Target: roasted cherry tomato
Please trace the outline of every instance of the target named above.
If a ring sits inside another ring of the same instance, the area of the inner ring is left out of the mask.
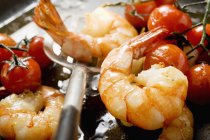
[[[167,28],[170,32],[182,32],[186,30],[191,27],[192,23],[191,19],[189,15],[179,10],[173,5],[163,5],[153,10],[148,20],[148,28],[149,30],[153,29],[157,27],[163,27]]]
[[[9,47],[13,47],[17,44],[16,43],[11,37],[6,34],[1,34],[0,32],[0,44],[1,44],[5,45]],[[0,62],[5,61],[3,60],[8,60],[10,59],[12,55],[8,50],[4,48],[0,48]],[[27,52],[15,50],[14,49],[14,53],[19,56],[26,56],[28,55]],[[0,63],[0,71],[3,65],[3,63]]]
[[[45,54],[43,48],[45,44],[44,43],[44,38],[39,36],[34,36],[36,37],[33,37],[31,41],[29,43],[29,48],[28,52],[30,56],[34,57],[34,60],[38,62],[41,68],[43,69],[50,65],[52,62]]]
[[[23,58],[17,58],[23,62],[27,68],[21,67],[22,66],[17,66],[13,67],[10,71],[11,65],[11,63],[5,63],[1,71],[1,80],[2,84],[6,89],[7,91],[17,93],[17,94],[22,92],[26,89],[32,90],[33,91],[37,89],[40,86],[41,82],[41,70],[39,65],[36,61],[31,58],[23,60],[25,59]]]
[[[8,46],[15,46],[16,44],[16,42],[10,37],[6,34],[0,34],[0,44],[2,44]],[[5,61],[3,60],[7,60],[11,57],[11,53],[7,50],[4,48],[0,48],[0,62]]]
[[[188,40],[189,40],[191,44],[195,46],[198,45],[202,37],[203,30],[203,26],[201,25],[197,27],[196,27],[189,31],[188,31],[186,35]],[[207,35],[209,35],[210,37],[210,24],[207,24],[206,27],[206,31]],[[198,50],[200,53],[203,49],[202,48],[198,48]],[[207,46],[208,41],[207,43],[207,39],[205,43]]]
[[[150,13],[157,7],[155,2],[154,1],[150,1],[148,2],[138,3],[134,3],[133,6],[128,4],[125,8],[125,13],[124,13],[126,18],[135,28],[139,30],[143,27],[146,27],[147,25],[147,23]],[[137,10],[136,11],[140,16],[141,17],[132,14],[133,10]]]
[[[174,4],[176,0],[155,0],[155,1],[157,5],[158,6],[168,4]]]
[[[188,78],[189,85],[188,92],[188,97],[189,101],[193,102],[193,103],[202,105],[210,103],[210,69],[210,65],[206,64],[199,64],[190,68],[190,69],[186,74]]]
[[[175,45],[171,44],[164,44],[166,45],[161,45],[152,50],[146,54],[146,58],[144,64],[144,69],[149,69],[153,64],[162,63],[166,66],[173,66],[177,68],[183,72],[184,73],[186,73],[189,69],[189,63],[186,54],[179,48]]]

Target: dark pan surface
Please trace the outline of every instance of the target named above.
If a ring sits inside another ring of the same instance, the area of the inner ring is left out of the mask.
[[[14,13],[16,13],[20,11],[35,1],[36,0],[0,0],[0,22],[1,22],[10,17],[14,15]]]

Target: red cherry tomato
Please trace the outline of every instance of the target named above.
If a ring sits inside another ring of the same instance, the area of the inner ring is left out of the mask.
[[[147,26],[147,22],[149,17],[149,14],[157,7],[155,2],[153,1],[149,1],[151,2],[135,3],[134,2],[133,6],[131,5],[127,5],[125,8],[125,17],[135,28],[139,30],[143,27],[146,27]],[[141,18],[137,16],[133,15],[132,14],[133,10],[136,10],[137,13],[143,17]]]
[[[203,26],[202,25],[197,27],[196,27],[189,31],[188,31],[186,35],[188,40],[189,40],[191,44],[195,46],[198,45],[202,37],[203,30]],[[206,31],[207,35],[209,35],[210,37],[210,24],[207,24],[206,27]],[[201,48],[199,48],[198,50],[200,53],[203,49]],[[207,41],[206,40],[205,44],[209,43]]]
[[[189,15],[179,10],[173,5],[163,5],[153,10],[148,20],[148,29],[150,30],[160,26],[163,27],[167,28],[169,31],[170,32],[182,32],[191,27],[192,23],[191,19]]]
[[[37,89],[40,86],[41,82],[41,72],[39,64],[34,60],[31,58],[28,59],[23,62],[26,64],[27,68],[19,67],[21,66],[16,66],[10,71],[9,72],[10,63],[5,63],[1,71],[1,80],[2,84],[6,89],[7,91],[16,93],[20,93],[24,91],[25,89],[29,89],[33,91]]]
[[[43,48],[45,44],[44,43],[44,38],[42,37],[36,36],[34,37],[33,37],[29,44],[29,48],[28,52],[30,56],[34,57],[34,60],[38,62],[41,68],[43,69],[50,65],[52,62],[45,54]]]
[[[174,4],[176,0],[155,0],[155,1],[157,5],[158,6],[168,4]]]
[[[188,90],[188,97],[189,101],[193,102],[193,103],[202,105],[205,104],[209,104],[210,102],[210,69],[210,65],[206,64],[199,64],[190,68],[190,69],[186,74],[188,78],[189,85]]]
[[[17,44],[16,43],[11,37],[6,34],[1,34],[0,32],[0,44],[1,44],[5,45],[9,47],[13,47]],[[11,52],[10,53],[7,49],[3,48],[0,48],[0,62],[7,60],[8,60],[10,59],[12,55]],[[28,55],[27,52],[22,51],[14,50],[14,53],[20,57],[22,56],[26,56]],[[0,70],[2,69],[3,63],[1,63],[0,66]]]
[[[161,45],[152,50],[146,54],[146,58],[144,64],[144,69],[149,69],[153,64],[164,63],[165,66],[173,66],[177,68],[183,72],[184,73],[186,73],[189,69],[189,63],[186,54],[179,48],[175,45],[171,44],[164,44],[166,45]]]
[[[0,44],[2,44],[8,46],[15,46],[16,44],[16,42],[10,37],[6,34],[0,34]],[[0,48],[0,62],[6,60],[7,60],[11,57],[11,53],[7,50],[3,48]]]

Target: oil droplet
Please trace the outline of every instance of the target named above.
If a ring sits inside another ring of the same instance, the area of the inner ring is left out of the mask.
[[[94,75],[91,80],[90,86],[93,91],[97,91],[98,89],[98,85],[100,74],[96,74],[98,75]]]
[[[90,140],[99,140],[99,139],[101,140],[108,139],[108,136],[105,135],[108,131],[118,126],[116,119],[109,113],[104,114],[99,120],[97,120],[99,123],[96,129],[95,128],[95,133],[93,137],[90,138]]]

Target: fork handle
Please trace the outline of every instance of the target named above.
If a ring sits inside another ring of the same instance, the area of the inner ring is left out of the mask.
[[[77,132],[78,134],[77,130],[79,122],[79,118],[80,114],[78,110],[73,106],[70,106],[62,110],[59,126],[57,132],[56,138],[54,139],[59,140],[76,140],[77,138]]]
[[[82,105],[82,101],[84,96],[86,85],[86,81],[87,73],[85,68],[76,66],[72,71],[72,73],[67,90],[67,91],[64,102],[63,110],[62,110],[59,124],[56,135],[55,136],[55,140],[76,140],[78,136],[78,128],[80,117]]]

